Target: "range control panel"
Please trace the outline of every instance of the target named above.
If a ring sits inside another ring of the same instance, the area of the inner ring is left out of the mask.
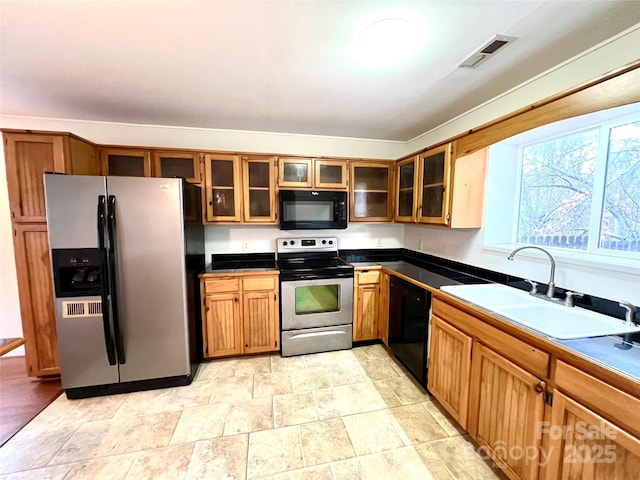
[[[318,251],[316,252],[338,251],[338,241],[337,237],[294,237],[292,238],[283,238],[277,239],[277,252],[282,253],[309,252]]]

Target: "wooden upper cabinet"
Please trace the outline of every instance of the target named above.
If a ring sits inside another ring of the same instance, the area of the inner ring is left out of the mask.
[[[343,160],[327,160],[315,159],[314,162],[315,166],[314,187],[320,189],[346,189],[348,185],[347,175],[348,173],[347,166],[347,162]]]
[[[419,171],[420,202],[417,211],[417,221],[421,223],[441,224],[446,225],[449,220],[449,195],[451,168],[451,160],[453,147],[450,143],[425,152],[420,156]]]
[[[242,163],[243,187],[243,221],[249,223],[275,224],[277,219],[275,172],[276,158],[265,156],[242,156]]]
[[[200,166],[200,162],[201,154],[196,152],[164,151],[154,151],[152,155],[153,163],[153,174],[157,177],[164,177],[168,178],[175,177],[184,177],[188,182],[198,184],[202,183],[203,177]]]
[[[346,189],[348,184],[347,177],[347,161],[343,160],[327,160],[308,158],[281,158],[278,159],[279,167],[278,186],[286,188],[306,188],[329,189]]]
[[[240,157],[234,155],[212,154],[205,154],[205,191],[203,197],[205,204],[205,220],[209,222],[241,222],[241,202]]]
[[[46,222],[45,199],[43,177],[44,172],[52,172],[67,173],[67,164],[65,157],[64,140],[63,136],[4,133],[5,155],[10,208],[13,221],[18,222]]]
[[[419,157],[415,156],[398,162],[396,168],[396,198],[394,216],[394,220],[398,222],[415,222],[417,212],[418,196],[418,169]]]
[[[46,223],[45,199],[43,179],[43,172],[53,172],[84,175],[100,175],[100,170],[94,146],[75,137],[63,134],[57,135],[4,132],[5,158],[10,209],[13,222]]]
[[[478,228],[482,226],[487,149],[480,150],[471,154],[462,156],[456,155],[456,142],[452,142],[427,151],[420,155],[397,162],[396,189],[396,204],[394,219],[399,222],[413,222],[446,226],[450,228]]]
[[[351,185],[350,194],[350,216],[349,221],[354,222],[360,221],[365,222],[390,222],[392,218],[392,191],[394,162],[350,161],[350,168]]]
[[[104,148],[100,152],[103,175],[116,176],[148,177],[152,176],[152,170],[150,152],[145,150],[138,149]]]

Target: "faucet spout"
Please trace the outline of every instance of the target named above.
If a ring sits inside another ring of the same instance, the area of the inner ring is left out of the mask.
[[[555,261],[552,255],[546,250],[540,247],[534,246],[525,246],[514,249],[509,255],[507,259],[512,261],[515,255],[522,250],[527,249],[533,249],[538,250],[546,254],[550,261],[550,276],[547,289],[546,296],[549,298],[554,298],[555,282],[554,280],[555,276]]]

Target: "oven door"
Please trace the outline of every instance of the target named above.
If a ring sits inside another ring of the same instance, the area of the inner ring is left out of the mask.
[[[282,330],[301,329],[328,326],[352,324],[353,318],[353,277],[347,278],[330,278],[281,281],[281,308]]]

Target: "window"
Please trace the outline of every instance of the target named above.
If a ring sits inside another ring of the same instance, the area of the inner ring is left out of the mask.
[[[538,245],[594,254],[639,258],[640,250],[640,105],[636,104],[574,118],[536,129],[504,141],[491,148],[488,189],[498,189],[502,192],[487,198],[487,242]],[[509,228],[499,227],[494,219],[489,222],[489,216],[498,212],[511,224]],[[507,187],[510,178],[514,188]],[[505,205],[511,205],[511,215]]]

